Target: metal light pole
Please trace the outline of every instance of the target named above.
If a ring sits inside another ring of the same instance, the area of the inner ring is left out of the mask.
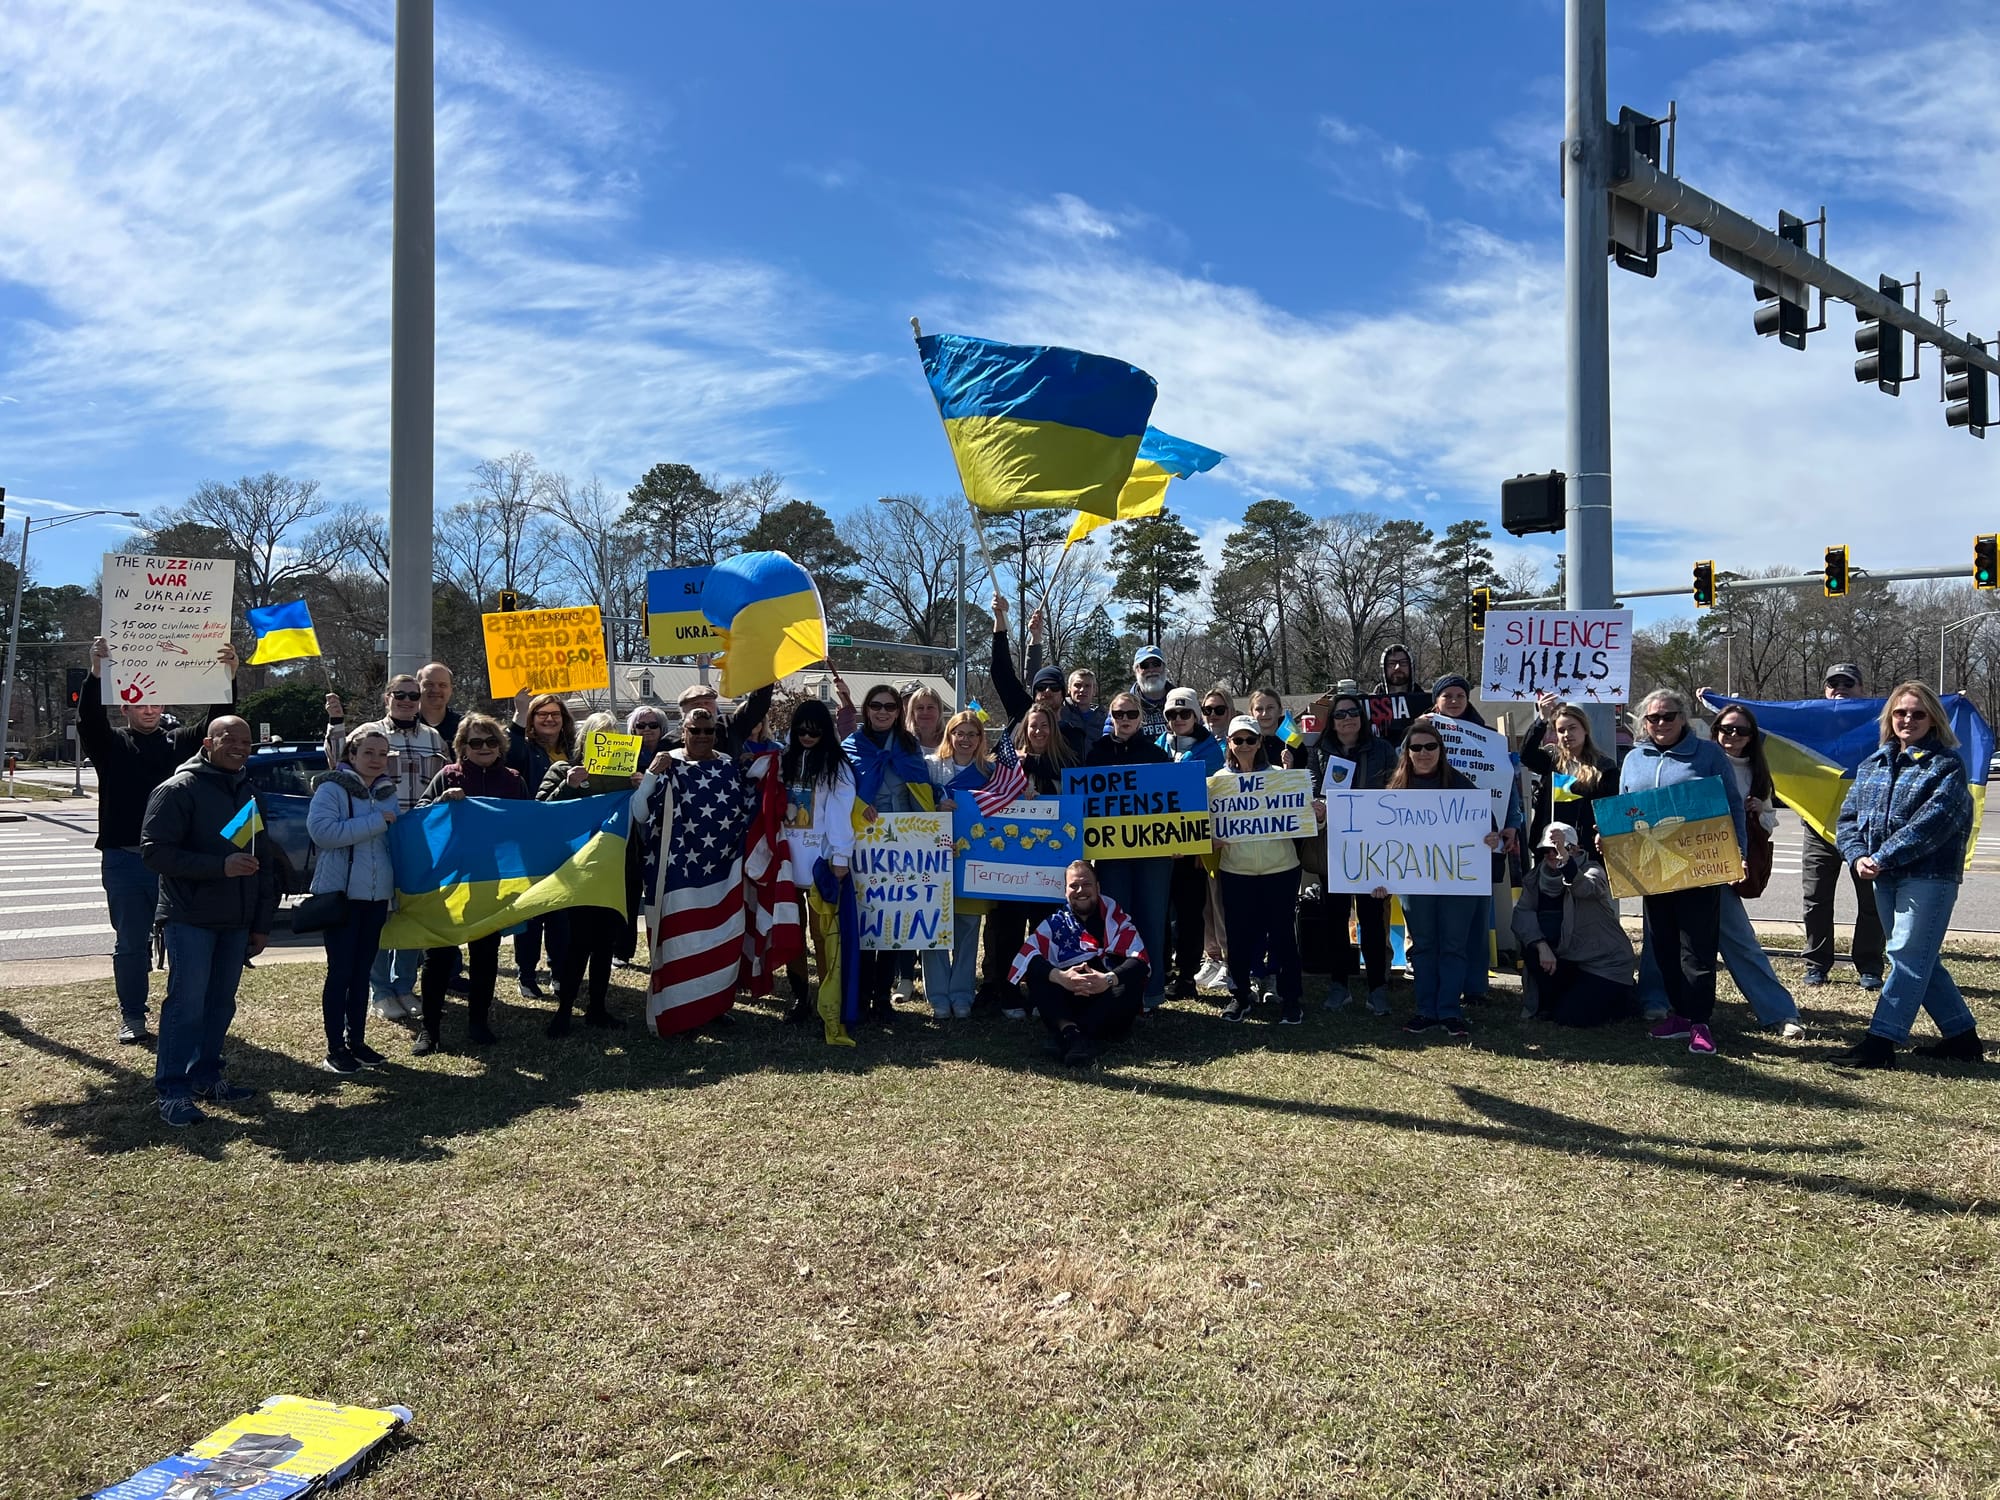
[[[389,673],[415,673],[430,658],[433,617],[432,575],[435,336],[435,208],[433,0],[397,0],[395,32],[390,457]]]
[[[1994,617],[1990,611],[1963,618],[1943,626],[1940,631],[1937,690],[1941,697],[1946,691],[1945,683],[1946,673],[1946,640],[1951,633],[1967,626],[1973,626],[1975,633],[1978,625]]]

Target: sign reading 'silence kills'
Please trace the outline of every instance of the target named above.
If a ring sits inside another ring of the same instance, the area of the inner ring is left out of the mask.
[[[1488,701],[1533,701],[1542,693],[1552,693],[1570,702],[1611,704],[1628,702],[1631,665],[1631,615],[1627,610],[1600,611],[1494,611],[1487,619],[1482,669],[1477,695]]]

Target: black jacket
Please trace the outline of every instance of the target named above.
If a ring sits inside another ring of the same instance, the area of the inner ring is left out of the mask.
[[[1548,748],[1548,723],[1538,717],[1527,733],[1520,752],[1521,764],[1537,774],[1528,832],[1530,850],[1539,848],[1542,833],[1552,821],[1566,822],[1576,829],[1583,849],[1594,849],[1597,830],[1593,802],[1619,794],[1619,771],[1615,762],[1599,753],[1592,757],[1599,773],[1594,788],[1586,794],[1556,802],[1552,777],[1555,769],[1554,753]]]
[[[1022,682],[1012,663],[1009,637],[1003,632],[996,632],[992,638],[989,672],[997,698],[1006,717],[1006,727],[1019,746],[1021,739],[1020,725],[1034,701],[1032,690]],[[1064,709],[1057,712],[1057,728],[1069,745],[1074,756],[1081,758],[1092,735],[1076,716],[1066,712],[1071,706],[1065,697]],[[1030,678],[1040,670],[1040,642],[1030,645],[1029,668]]]
[[[1352,790],[1382,789],[1393,773],[1397,762],[1397,751],[1385,740],[1371,733],[1353,752],[1340,748],[1337,740],[1329,733],[1324,735],[1312,749],[1311,768],[1316,793],[1323,790],[1328,759],[1336,757],[1356,765]]]
[[[256,875],[227,877],[222,871],[229,856],[243,851],[221,833],[253,794],[246,772],[226,773],[200,755],[190,759],[152,793],[145,810],[140,841],[145,866],[161,877],[159,919],[210,929],[269,934],[278,908],[277,861],[262,846],[268,835],[260,835],[254,848],[261,865]]]
[[[79,701],[78,728],[83,750],[98,771],[99,829],[95,844],[98,849],[139,847],[142,823],[152,792],[201,747],[213,708],[203,710],[199,718],[171,733],[164,730],[141,733],[129,728],[113,728],[102,700],[102,679],[94,674],[85,679]],[[236,685],[231,681],[229,703],[223,711],[234,711]]]
[[[1167,764],[1173,762],[1173,756],[1142,730],[1123,742],[1112,735],[1105,735],[1091,744],[1083,761],[1087,766],[1141,764]]]

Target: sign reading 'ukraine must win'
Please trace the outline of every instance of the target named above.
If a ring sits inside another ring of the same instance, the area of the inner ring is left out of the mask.
[[[1199,762],[1092,767],[1065,771],[1064,796],[1082,798],[1084,815],[1084,857],[1093,861],[1170,856],[1206,852],[1212,845],[1206,774]]]

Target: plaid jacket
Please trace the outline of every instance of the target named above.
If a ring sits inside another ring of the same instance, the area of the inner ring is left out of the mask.
[[[1843,860],[1850,866],[1858,859],[1872,856],[1884,873],[1900,878],[1962,880],[1974,816],[1966,769],[1958,754],[1929,741],[1906,750],[1891,740],[1861,762],[1837,820],[1836,843]]]
[[[1146,959],[1146,949],[1135,924],[1113,899],[1101,895],[1102,937],[1088,930],[1064,904],[1032,932],[1019,950],[1009,970],[1009,983],[1020,984],[1026,977],[1033,960],[1039,956],[1055,968],[1067,968],[1085,960],[1096,957]]]

